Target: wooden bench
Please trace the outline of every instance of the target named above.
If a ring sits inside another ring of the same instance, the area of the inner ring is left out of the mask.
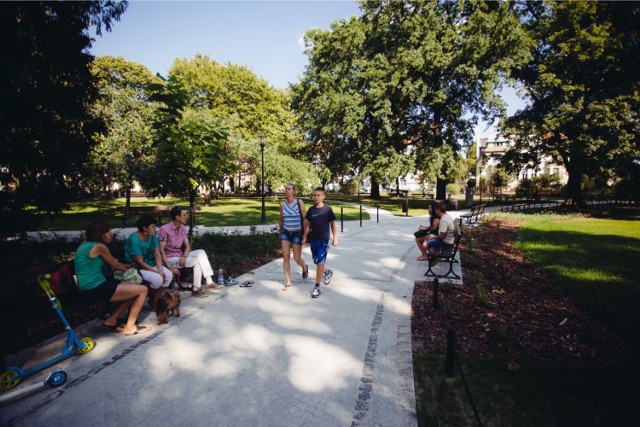
[[[459,232],[456,236],[452,246],[444,247],[429,248],[428,253],[428,270],[423,274],[429,277],[448,278],[452,276],[457,279],[462,279],[453,270],[453,264],[459,262],[455,259],[463,233]],[[449,269],[446,274],[440,275],[436,274],[432,269],[438,261],[449,262]]]
[[[121,219],[122,223],[122,228],[126,227],[127,219],[140,217],[146,215],[153,217],[158,220],[157,225],[162,225],[163,217],[167,218],[166,222],[170,222],[170,212],[173,206],[145,206],[141,207],[131,207],[127,209],[126,207],[119,207],[118,211],[122,213]],[[201,210],[201,206],[195,205],[192,210]],[[194,219],[197,217],[195,214]]]

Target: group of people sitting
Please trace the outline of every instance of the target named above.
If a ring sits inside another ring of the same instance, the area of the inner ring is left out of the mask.
[[[188,210],[182,207],[173,207],[170,212],[171,222],[157,228],[155,217],[142,216],[137,223],[137,231],[130,235],[125,244],[124,262],[118,260],[112,255],[107,246],[112,240],[113,233],[108,223],[100,221],[92,222],[87,229],[85,239],[77,249],[74,264],[79,290],[85,299],[92,302],[106,301],[120,303],[110,316],[104,322],[104,326],[123,333],[127,336],[149,332],[151,328],[147,326],[136,326],[137,318],[148,295],[153,310],[164,289],[169,286],[174,278],[179,280],[180,268],[193,268],[193,296],[202,298],[208,296],[202,285],[203,278],[208,289],[217,289],[225,287],[214,283],[211,265],[204,250],[192,250],[185,225],[188,217]],[[104,272],[111,269],[124,272],[134,267],[150,286],[130,282],[117,280]],[[118,318],[128,309],[127,323],[123,325],[118,324]]]
[[[454,243],[456,232],[456,227],[454,219],[447,213],[447,204],[443,201],[434,201],[428,205],[430,223],[428,226],[420,225],[414,234],[416,243],[421,253],[417,260],[420,261],[428,261],[429,248],[452,246]]]

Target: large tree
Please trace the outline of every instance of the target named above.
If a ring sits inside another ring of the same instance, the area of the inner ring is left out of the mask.
[[[640,2],[595,2],[527,2],[522,4],[523,20],[536,43],[531,61],[517,73],[531,100],[530,104],[507,121],[503,132],[515,141],[514,152],[530,153],[530,156],[514,154],[511,159],[522,157],[524,161],[544,155],[553,156],[565,166],[569,176],[566,197],[566,204],[584,205],[581,184],[583,175],[604,175],[604,180],[617,177],[620,171],[628,170],[634,159],[639,158],[640,70]]]
[[[91,146],[89,141],[97,126],[88,111],[97,95],[90,71],[92,56],[86,51],[92,44],[88,29],[93,26],[99,36],[103,27],[110,31],[112,20],[117,20],[127,7],[127,2],[102,1],[85,2],[0,2],[0,37],[4,43],[3,64],[0,68],[0,185],[0,211],[3,217],[0,233],[23,230],[42,214],[58,213],[67,207],[75,189],[81,167]]]
[[[294,105],[301,114],[301,119],[313,144],[321,148],[328,145],[330,152],[323,157],[337,160],[339,165],[357,171],[373,163],[378,165],[378,176],[372,175],[372,194],[383,170],[392,165],[390,151],[405,155],[413,145],[417,167],[431,178],[440,180],[437,197],[444,198],[446,179],[457,165],[456,157],[461,144],[471,144],[473,137],[473,129],[479,117],[491,120],[504,114],[503,102],[496,94],[507,79],[512,66],[527,57],[526,38],[522,37],[518,20],[508,3],[441,1],[386,1],[362,2],[362,17],[335,23],[329,31],[313,30],[307,34],[309,65],[303,79],[295,89]]]

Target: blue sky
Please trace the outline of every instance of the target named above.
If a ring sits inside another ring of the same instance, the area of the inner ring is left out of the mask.
[[[130,1],[128,9],[115,24],[111,33],[104,32],[102,37],[95,37],[91,54],[121,56],[128,60],[144,64],[154,73],[166,74],[175,58],[193,58],[197,53],[206,54],[212,59],[222,64],[230,63],[245,66],[277,88],[286,88],[290,82],[296,82],[303,72],[307,59],[303,52],[302,37],[307,29],[315,27],[329,29],[331,23],[341,18],[347,19],[359,13],[358,3],[354,1],[303,1]]]
[[[154,73],[166,74],[175,58],[191,59],[199,52],[222,64],[230,63],[245,66],[277,88],[284,88],[297,81],[304,71],[307,60],[301,38],[307,30],[316,27],[328,30],[332,22],[342,18],[346,19],[359,14],[358,2],[349,0],[291,1],[260,0],[256,1],[130,1],[126,11],[110,33],[103,31],[102,37],[96,36],[90,53],[97,55],[121,56],[130,61],[142,63]],[[513,91],[506,91],[504,95],[512,113],[522,105]],[[476,130],[476,137],[494,137],[495,132],[492,127],[486,131],[486,125],[479,125]]]

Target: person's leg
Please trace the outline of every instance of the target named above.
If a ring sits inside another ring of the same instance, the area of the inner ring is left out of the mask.
[[[113,314],[117,318],[127,308],[129,308],[129,315],[123,332],[128,335],[134,334],[137,330],[136,320],[141,310],[148,293],[148,290],[146,286],[127,283],[120,283],[117,287],[115,292],[109,301],[114,302],[122,302]],[[147,330],[151,330],[147,326]]]
[[[173,279],[173,273],[166,266],[162,266],[163,270],[165,274],[165,276],[162,283],[162,287],[166,287],[165,288],[169,287]]]
[[[185,262],[185,266],[193,269],[194,282],[193,284],[194,290],[200,289],[202,277],[204,276],[206,284],[210,284],[213,283],[211,276],[213,276],[213,271],[205,251],[200,249],[198,249],[190,252]]]
[[[163,278],[159,273],[147,270],[141,270],[140,273],[145,281],[149,283],[149,303],[151,307],[152,311],[156,312],[156,305],[157,301],[161,295],[160,289],[163,284]]]
[[[423,245],[427,237],[426,235],[424,236],[416,237],[415,240],[416,244],[421,252],[421,256],[416,259],[420,260],[425,260],[427,255],[427,253]]]
[[[294,261],[302,268],[303,272],[304,277],[304,271],[308,268],[305,263],[302,257],[302,237],[303,233],[304,232],[300,231],[293,234],[292,245]]]
[[[292,245],[290,241],[281,238],[281,249],[283,257],[283,266],[285,278],[285,286],[291,286],[290,269],[290,265],[291,247]]]

